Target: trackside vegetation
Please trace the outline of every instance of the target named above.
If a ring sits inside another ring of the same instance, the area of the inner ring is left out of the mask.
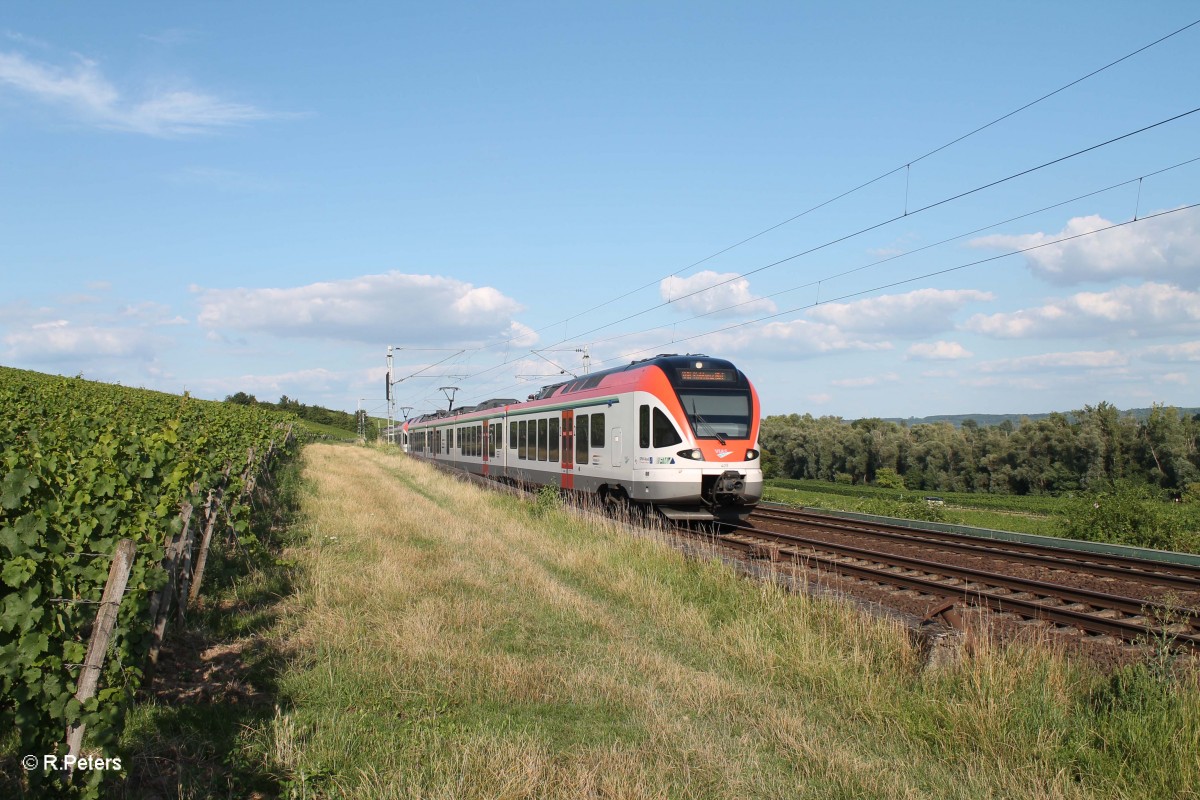
[[[834,483],[812,480],[768,479],[764,500],[825,510],[853,512],[1094,541],[1200,554],[1200,498],[1191,493],[1178,502],[1143,484],[1121,481],[1061,496],[988,494],[964,492],[939,492],[935,495],[908,489]]]
[[[401,798],[1135,798],[1196,797],[1200,780],[1200,690],[1194,672],[1159,647],[1142,663],[1107,674],[1032,642],[1001,647],[981,637],[971,658],[932,670],[907,631],[844,606],[743,579],[717,561],[685,558],[654,534],[634,535],[610,522],[568,514],[549,493],[533,502],[479,490],[389,450],[315,443],[306,447],[291,594],[268,635],[288,658],[274,679],[274,715],[246,727],[233,746],[239,763],[258,763],[286,796]]]
[[[1200,413],[1155,405],[1143,419],[1123,413],[1107,402],[1066,413],[1054,413],[1040,419],[981,426],[968,418],[958,428],[948,422],[908,425],[874,418],[848,422],[836,417],[815,418],[810,414],[766,417],[759,438],[775,477],[900,487],[925,492],[955,491],[1036,495],[1085,491],[1122,481],[1151,487],[1179,496],[1188,492],[1200,492]]]

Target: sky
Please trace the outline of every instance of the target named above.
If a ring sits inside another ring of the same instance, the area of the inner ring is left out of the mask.
[[[764,412],[856,417],[1065,411],[1106,401],[1123,408],[1200,405],[1200,208],[1200,49],[1200,23],[1136,52],[1200,19],[1195,2],[810,3],[292,3],[9,4],[0,20],[0,364],[217,399],[238,392],[385,415],[386,354],[392,346],[397,404],[418,413],[446,405],[442,386],[454,386],[456,405],[528,395],[547,383],[661,353],[702,353],[731,360],[757,385]]]

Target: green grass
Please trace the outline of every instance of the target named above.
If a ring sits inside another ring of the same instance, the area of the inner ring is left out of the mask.
[[[773,485],[764,490],[764,499],[769,501],[826,510],[855,512],[902,518],[943,522],[968,526],[1049,536],[1063,536],[1064,521],[1061,517],[1022,511],[991,510],[959,507],[956,500],[939,494],[948,505],[930,506],[919,496],[908,495],[907,500],[893,500],[887,497],[864,493],[861,497],[827,493],[820,490],[777,488]]]
[[[1200,785],[1200,689],[1146,664],[1107,676],[1034,647],[997,648],[982,641],[973,659],[934,672],[923,669],[922,654],[903,629],[844,607],[745,580],[717,562],[688,560],[651,535],[636,537],[610,523],[580,521],[544,498],[533,504],[448,480],[426,467],[384,450],[314,445],[305,450],[313,491],[304,497],[304,543],[297,551],[299,583],[273,629],[278,651],[293,654],[276,680],[278,711],[238,736],[237,757],[278,781],[280,792],[291,797],[466,798],[1187,797]]]
[[[1017,495],[964,492],[916,491],[906,489],[891,489],[867,485],[848,485],[814,480],[778,479],[767,480],[767,486],[771,488],[801,490],[823,495],[856,498],[871,498],[902,502],[909,502],[935,496],[942,499],[947,505],[980,510],[994,510],[1045,515],[1062,514],[1065,498],[1047,495]]]
[[[991,529],[1195,553],[1200,552],[1200,504],[1193,499],[1182,503],[1167,502],[1147,487],[1115,487],[1073,496],[1020,496],[946,492],[931,494],[869,486],[853,486],[810,480],[771,479],[764,493],[765,500],[826,510],[855,512],[908,519],[934,521]],[[925,497],[939,497],[944,504],[929,504]]]
[[[351,442],[357,439],[357,433],[339,427],[300,419],[296,424],[312,438]]]

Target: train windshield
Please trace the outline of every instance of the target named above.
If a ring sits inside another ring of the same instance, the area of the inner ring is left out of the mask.
[[[744,439],[750,437],[751,421],[751,403],[749,393],[744,391],[679,389],[679,397],[696,437],[702,439],[716,439],[723,442],[725,438]]]

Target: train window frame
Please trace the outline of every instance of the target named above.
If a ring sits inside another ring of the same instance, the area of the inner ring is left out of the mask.
[[[537,421],[537,461],[548,461],[547,452],[547,425],[548,419],[542,418]]]
[[[518,459],[527,460],[528,448],[528,440],[527,421],[521,420],[518,424]]]
[[[575,462],[577,466],[587,464],[589,457],[589,415],[585,414],[580,415],[578,413],[575,417]]]
[[[639,448],[648,449],[651,447],[651,412],[649,404],[640,404],[639,409],[638,440]]]
[[[682,444],[683,440],[672,418],[656,406],[653,410],[653,420],[651,426],[654,448],[671,447]]]
[[[517,443],[518,421],[514,420],[510,422],[509,435],[509,439],[508,443],[509,449],[514,450],[517,448]]]
[[[548,461],[553,463],[560,462],[560,421],[558,417],[553,417],[548,420],[547,442],[548,444]]]
[[[605,421],[606,414],[602,413],[591,413],[590,427],[591,439],[590,445],[591,449],[604,449],[606,440]]]

